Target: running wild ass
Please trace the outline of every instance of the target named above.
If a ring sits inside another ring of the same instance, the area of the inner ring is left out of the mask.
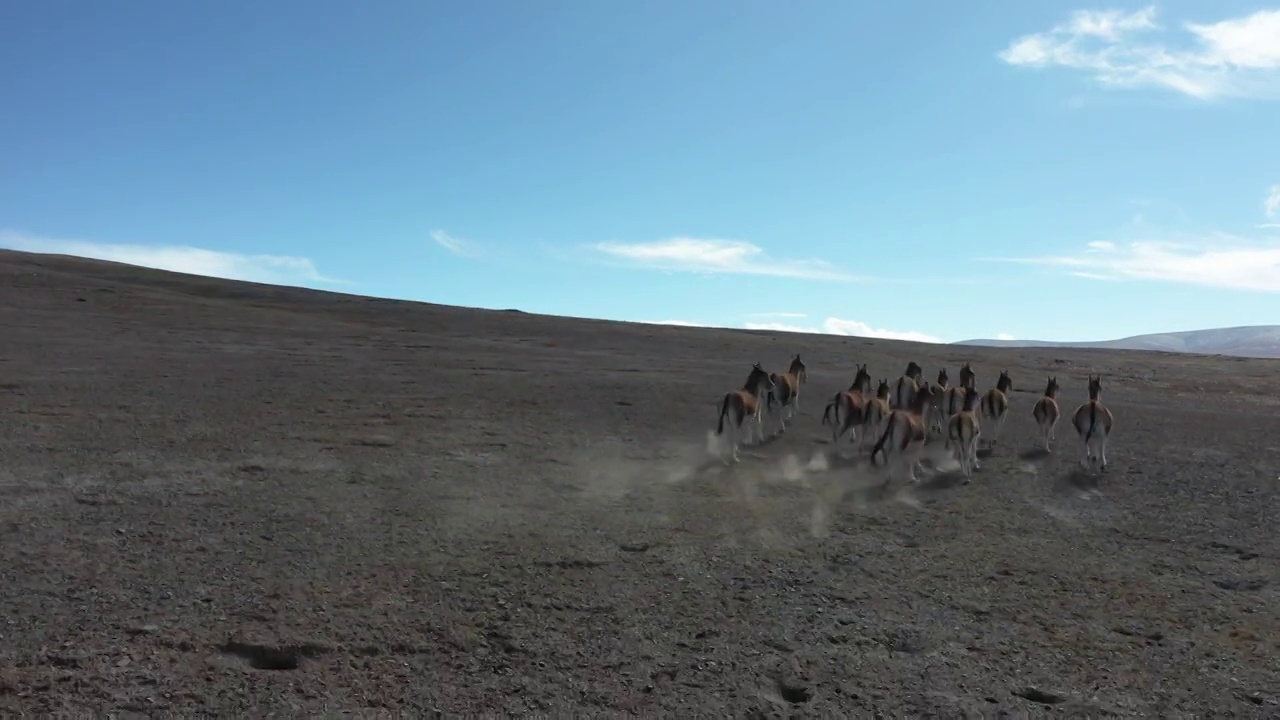
[[[806,381],[807,375],[806,368],[798,353],[791,362],[788,371],[784,373],[772,373],[768,375],[772,385],[769,402],[771,411],[774,398],[782,405],[779,433],[786,430],[787,421],[793,419],[795,414],[799,409],[800,386]]]
[[[887,419],[885,429],[871,452],[870,459],[873,467],[877,465],[876,456],[882,453],[887,471],[885,483],[887,487],[897,474],[904,474],[912,484],[918,483],[917,470],[924,471],[920,462],[927,436],[926,416],[932,399],[932,389],[928,383],[923,383],[914,393],[907,409],[897,409],[892,411]],[[894,473],[895,468],[901,472]]]
[[[976,375],[970,367],[970,363],[966,362],[960,369],[960,385],[944,389],[939,405],[943,418],[949,418],[962,411],[968,395],[976,392]]]
[[[729,434],[728,442],[731,452],[731,462],[736,463],[739,459],[739,434],[745,420],[753,423],[747,430],[749,443],[754,435],[759,443],[764,441],[762,410],[762,396],[773,389],[774,385],[769,374],[756,362],[741,388],[725,394],[721,403],[716,432],[717,436],[723,436],[727,429]]]
[[[1072,424],[1084,443],[1085,455],[1083,463],[1088,470],[1094,471],[1096,466],[1102,473],[1107,471],[1106,447],[1113,422],[1112,413],[1101,403],[1100,396],[1102,387],[1101,376],[1090,376],[1088,389],[1089,399],[1078,407],[1073,415]]]
[[[945,431],[943,427],[945,418],[950,416],[943,413],[942,399],[949,385],[949,378],[946,368],[941,368],[938,373],[936,382],[933,388],[933,399],[931,403],[931,430],[941,434]]]
[[[995,388],[988,390],[981,400],[982,417],[992,420],[993,431],[988,443],[993,448],[997,443],[1007,416],[1008,406],[1008,394],[1013,388],[1013,383],[1007,370],[1002,370],[999,377]]]
[[[964,477],[964,484],[969,484],[973,471],[981,468],[977,455],[977,450],[981,432],[977,408],[979,397],[976,392],[966,394],[963,409],[951,417],[948,424],[948,446],[954,443],[958,452],[958,457]]]
[[[904,409],[909,406],[919,386],[923,371],[920,365],[911,360],[906,368],[903,375],[897,380],[891,404],[892,409]]]
[[[1060,409],[1057,400],[1059,385],[1056,377],[1048,377],[1043,397],[1035,403],[1032,413],[1042,436],[1044,452],[1051,452],[1050,441],[1056,439],[1055,428],[1060,416]]]
[[[881,379],[878,384],[875,397],[870,398],[867,402],[863,420],[863,438],[862,449],[866,447],[867,443],[878,437],[885,423],[891,414],[890,399],[891,391],[889,381],[885,379]]]
[[[859,365],[853,381],[847,390],[837,393],[824,410],[821,423],[825,426],[829,421],[832,429],[832,444],[836,445],[846,432],[853,430],[853,442],[857,442],[857,429],[864,424],[867,404],[871,399],[869,395],[870,391],[871,377],[867,370],[867,365]],[[840,418],[843,409],[843,420]]]

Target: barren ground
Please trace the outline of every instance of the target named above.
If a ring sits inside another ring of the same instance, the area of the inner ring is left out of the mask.
[[[1101,351],[977,349],[840,338],[615,324],[394,302],[211,280],[67,258],[0,253],[0,713],[55,711],[237,716],[466,712],[708,716],[990,716],[1082,710],[1094,716],[1273,717],[1280,711],[1280,597],[1277,478],[1280,473],[1280,362]],[[831,450],[821,408],[864,361],[875,377],[895,377],[912,358],[933,375],[972,360],[982,390],[1007,366],[1016,384],[1004,437],[970,486],[942,473],[920,486],[884,490],[853,460],[821,462]],[[742,383],[753,361],[779,371],[796,351],[810,366],[799,419],[780,439],[747,451],[733,470],[705,461],[719,396]],[[1030,410],[1049,372],[1061,377],[1065,412],[1082,401],[1087,373],[1102,372],[1116,421],[1108,472],[1097,484],[1075,471],[1082,450],[1064,419],[1053,455],[1037,458]]]

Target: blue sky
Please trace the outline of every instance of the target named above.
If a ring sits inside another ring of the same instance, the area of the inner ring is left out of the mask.
[[[988,336],[1082,341],[1161,331],[1280,321],[1280,8],[1245,2],[1132,4],[766,2],[759,0],[380,2],[177,3],[142,0],[100,5],[53,0],[0,6],[0,246],[98,257],[203,274],[452,304],[604,318],[954,340]]]

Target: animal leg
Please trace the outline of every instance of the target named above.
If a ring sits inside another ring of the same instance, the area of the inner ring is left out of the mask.
[[[1105,473],[1107,470],[1106,447],[1108,438],[1104,435],[1100,443],[1099,454],[1101,463],[1100,470]]]

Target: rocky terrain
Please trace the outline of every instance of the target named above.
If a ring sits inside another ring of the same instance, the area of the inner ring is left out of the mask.
[[[1280,501],[1280,361],[1075,349],[998,349],[590,321],[452,308],[223,281],[61,257],[0,253],[0,712],[7,716],[77,715],[261,717],[531,715],[725,717],[1019,717],[1070,714],[1179,718],[1274,717],[1280,712]],[[1006,367],[1014,379],[1010,422],[972,484],[962,485],[931,444],[939,470],[919,486],[881,488],[878,472],[837,454],[819,420],[824,403],[866,362],[875,378],[894,378],[913,359],[928,375],[971,361],[985,390]],[[754,361],[779,372],[797,351],[810,369],[795,424],[727,469],[706,452],[721,396],[742,383]],[[1052,455],[1038,454],[1030,411],[1049,373],[1061,379],[1066,413],[1082,400],[1088,373],[1101,373],[1116,420],[1108,473],[1097,479],[1078,470],[1082,447],[1064,419]]]

